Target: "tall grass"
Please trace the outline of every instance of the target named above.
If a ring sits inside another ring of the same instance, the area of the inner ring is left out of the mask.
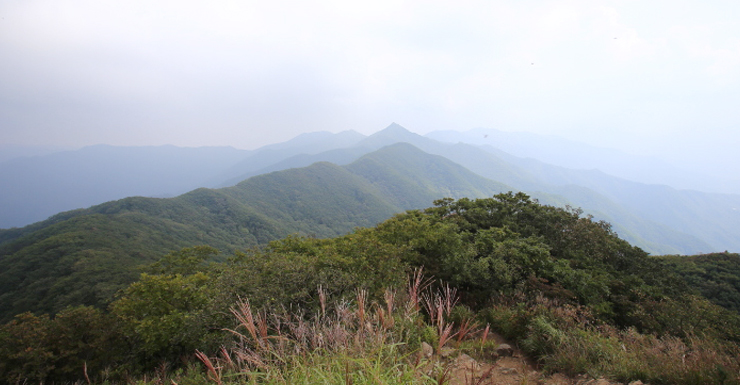
[[[368,302],[368,292],[360,289],[355,292],[354,300],[329,303],[326,292],[319,288],[320,310],[311,315],[282,309],[269,311],[253,309],[248,299],[241,299],[230,310],[238,324],[228,331],[235,336],[234,346],[210,357],[200,352],[196,354],[206,370],[206,376],[212,383],[225,384],[437,384],[446,383],[448,370],[443,362],[426,360],[418,351],[421,342],[436,342],[435,346],[438,352],[459,332],[448,319],[457,299],[457,292],[448,285],[433,291],[419,269],[412,277],[404,293],[386,290],[381,302]],[[471,324],[463,326],[463,333],[470,333]]]
[[[684,338],[643,334],[634,329],[621,330],[599,321],[587,307],[564,303],[541,296],[527,299],[518,295],[500,299],[476,319],[470,310],[457,305],[457,293],[447,285],[431,291],[429,282],[418,272],[411,278],[405,292],[388,291],[376,302],[369,301],[367,291],[357,290],[352,301],[330,302],[325,292],[319,287],[320,309],[309,315],[282,309],[269,311],[253,309],[248,300],[240,300],[231,310],[237,325],[229,331],[235,336],[235,345],[210,356],[197,352],[205,370],[196,375],[200,382],[207,381],[217,384],[444,384],[450,381],[451,365],[435,358],[428,360],[419,353],[421,342],[429,343],[439,355],[447,345],[465,346],[464,338],[474,334],[481,340],[466,342],[478,346],[480,351],[488,350],[487,341],[490,332],[495,331],[514,339],[525,352],[538,360],[545,371],[574,375],[583,374],[626,382],[637,380],[652,384],[740,384],[740,351],[736,344],[711,337],[689,336]],[[188,377],[184,377],[176,384],[187,385]],[[484,323],[486,327],[482,330],[477,326]]]

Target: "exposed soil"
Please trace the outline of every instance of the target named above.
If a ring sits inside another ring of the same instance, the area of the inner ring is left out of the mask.
[[[475,360],[464,354],[451,353],[447,359],[450,363],[448,377],[450,385],[523,385],[527,384],[548,385],[621,385],[620,383],[609,381],[605,379],[593,379],[584,377],[572,378],[559,374],[546,375],[539,370],[534,362],[524,356],[520,350],[510,344],[514,353],[510,356],[491,357],[490,360],[486,359]],[[492,335],[498,344],[509,344],[500,335]],[[643,385],[638,380],[629,385]]]

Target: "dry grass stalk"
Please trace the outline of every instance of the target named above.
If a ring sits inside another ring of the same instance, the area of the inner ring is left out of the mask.
[[[462,322],[459,328],[457,335],[457,340],[459,343],[463,339],[469,335],[477,332],[479,324],[473,319],[469,318],[465,318]]]
[[[221,375],[221,366],[216,367],[214,366],[208,356],[197,349],[195,354],[198,359],[206,366],[208,374],[208,378],[213,381],[217,384],[220,385],[222,384]]]
[[[431,324],[438,326],[441,319],[443,319],[443,314],[441,305],[438,301],[438,297],[432,293],[422,293],[421,297],[422,303],[427,311]]]
[[[476,373],[476,365],[470,365],[469,368],[470,374],[469,378],[467,373],[465,373],[464,382],[465,380],[465,385],[483,385],[485,380],[489,379],[491,377],[493,370],[497,367],[492,365],[484,372],[477,376]],[[493,384],[492,379],[488,384]]]
[[[457,295],[457,289],[449,286],[449,284],[445,284],[442,289],[441,302],[443,304],[444,308],[445,315],[449,317],[454,307],[457,303],[459,299]]]
[[[384,293],[384,297],[386,305],[386,312],[387,316],[385,320],[381,324],[384,329],[389,329],[393,327],[395,322],[393,316],[394,307],[396,294],[396,291],[388,289],[386,289]]]
[[[447,342],[456,336],[460,332],[452,333],[453,324],[449,324],[445,325],[443,321],[439,326],[438,337],[438,344],[437,351],[441,353],[443,348]]]
[[[242,348],[235,349],[234,353],[237,358],[237,360],[240,364],[240,366],[243,370],[247,368],[252,367],[264,370],[269,370],[271,367],[263,358],[261,355],[254,351],[244,347],[240,347]]]
[[[396,291],[386,290],[384,294],[384,303],[374,303],[368,307],[368,291],[361,289],[355,291],[355,303],[346,301],[333,305],[328,304],[326,292],[322,286],[318,288],[321,311],[309,318],[302,313],[292,313],[283,308],[282,312],[255,312],[248,300],[240,299],[231,310],[238,324],[235,329],[246,328],[245,336],[237,331],[230,331],[240,338],[240,343],[230,353],[222,348],[220,361],[210,359],[201,353],[198,357],[205,365],[212,380],[218,382],[222,368],[252,375],[261,375],[277,371],[280,377],[283,368],[308,357],[318,351],[329,354],[336,353],[352,355],[394,345],[403,333],[394,333],[395,313],[400,311],[404,317],[413,317],[423,305],[438,333],[438,351],[456,336],[469,334],[478,325],[467,319],[461,326],[461,331],[453,332],[455,325],[446,321],[457,301],[457,292],[447,285],[434,292],[429,290],[429,281],[425,280],[419,268],[411,278],[408,286],[409,294],[403,305],[399,304]],[[449,374],[446,370],[436,374],[437,383],[447,383]]]
[[[256,323],[257,327],[257,331],[259,335],[260,340],[264,342],[268,337],[268,329],[267,314],[262,312],[258,312],[255,318]]]
[[[440,352],[443,346],[451,339],[460,334],[460,331],[452,333],[453,324],[447,324],[445,319],[450,316],[452,309],[458,301],[456,289],[451,289],[449,285],[445,285],[440,291],[428,292],[422,294],[422,302],[427,311],[431,323],[437,327],[438,337],[439,337],[437,351]]]
[[[85,379],[88,384],[89,385],[91,384],[91,381],[89,377],[87,371],[87,369],[86,360],[83,364],[83,372]]]
[[[407,288],[408,294],[408,300],[405,312],[405,317],[411,317],[419,312],[421,308],[422,292],[426,290],[431,283],[431,280],[425,279],[423,273],[423,268],[417,268],[412,275]]]
[[[229,353],[223,345],[220,349],[221,357],[222,355],[222,360],[228,367],[228,369],[232,370],[236,369],[236,366]]]
[[[260,347],[264,347],[264,342],[258,336],[257,328],[249,300],[243,300],[239,297],[237,304],[237,306],[230,309],[232,314],[234,315],[238,322],[238,326],[244,327],[248,332],[252,338]],[[244,335],[234,330],[228,329],[227,330],[246,340]]]
[[[326,291],[321,284],[318,287],[318,291],[320,304],[321,312],[321,316],[324,317],[326,316],[326,308],[327,296]]]
[[[490,329],[490,323],[489,325],[487,322],[486,327],[483,332],[483,334],[481,340],[481,344],[482,346],[485,345]]]
[[[443,385],[448,383],[451,377],[451,366],[446,366],[445,368],[437,373],[437,377],[434,379],[436,384],[439,385]]]
[[[356,292],[357,306],[358,306],[357,310],[357,314],[359,321],[360,329],[365,326],[366,311],[367,291],[363,289],[358,289]]]

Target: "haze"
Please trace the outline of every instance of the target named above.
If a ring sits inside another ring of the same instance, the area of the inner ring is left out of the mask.
[[[733,179],[740,173],[739,137],[740,107],[740,3],[727,1],[462,1],[458,2],[234,1],[8,1],[0,2],[0,144],[79,147],[91,144],[204,146],[225,145],[248,149],[286,140],[303,132],[355,130],[368,135],[395,121],[420,134],[438,130],[467,130],[477,127],[555,135],[593,145],[659,157],[685,167]]]

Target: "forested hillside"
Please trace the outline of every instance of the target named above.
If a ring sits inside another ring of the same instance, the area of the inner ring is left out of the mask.
[[[486,180],[443,158],[429,155],[409,145],[399,144],[369,155],[346,167],[325,163],[317,163],[307,168],[286,170],[254,177],[232,187],[221,189],[198,189],[175,198],[164,199],[133,197],[59,215],[28,227],[0,231],[0,319],[6,320],[23,311],[56,312],[70,305],[92,305],[104,307],[114,293],[138,275],[137,265],[150,262],[167,251],[205,243],[227,253],[254,247],[295,233],[322,238],[343,235],[355,228],[372,226],[403,210],[424,207],[424,202],[444,197],[482,197],[509,190],[506,186]]]
[[[311,154],[352,146],[365,136],[352,131],[339,133],[319,132],[301,135],[286,142],[265,146],[256,150],[239,150],[229,147],[212,147],[186,148],[171,146],[127,147],[100,145],[86,147],[78,150],[11,159],[0,163],[0,228],[18,227],[44,219],[59,212],[90,206],[131,196],[172,197],[200,187],[222,187],[228,179],[233,185],[251,176],[284,168],[264,169],[291,157],[302,154]]]
[[[666,263],[675,271],[692,287],[715,304],[740,313],[740,255],[736,253],[729,253],[725,252],[690,256],[667,256],[663,257]]]
[[[106,309],[77,306],[62,310],[54,316],[23,314],[0,327],[0,378],[5,383],[28,382],[60,383],[77,381],[117,383],[139,378],[141,383],[268,383],[365,383],[446,384],[457,360],[445,359],[444,354],[467,355],[495,361],[488,332],[506,336],[550,373],[608,378],[623,383],[637,380],[654,384],[740,384],[740,314],[711,303],[683,278],[685,271],[618,238],[607,224],[582,217],[581,212],[542,205],[523,194],[510,192],[483,199],[441,199],[427,209],[406,211],[369,228],[359,228],[343,236],[323,239],[293,236],[271,242],[264,248],[221,254],[210,246],[197,246],[169,253],[143,268],[139,278],[114,297]],[[471,370],[469,375],[483,381],[486,377]]]
[[[631,182],[596,171],[573,170],[549,165],[529,159],[521,159],[489,147],[479,147],[463,143],[445,144],[411,133],[396,124],[369,137],[365,141],[376,145],[404,141],[412,144],[428,153],[442,156],[483,177],[506,184],[514,189],[536,196],[546,203],[579,207],[600,219],[610,222],[622,237],[654,254],[686,254],[739,248],[740,211],[732,209],[740,206],[740,195],[702,193],[697,191],[680,191],[664,186],[657,186]]]
[[[247,297],[261,313],[263,339],[251,339],[265,350],[269,333],[283,333],[281,322],[325,322],[326,295],[338,300],[337,310],[356,306],[358,318],[374,300],[374,332],[346,324],[360,341],[371,335],[377,349],[401,346],[405,358],[425,342],[441,349],[448,343],[467,350],[463,336],[479,338],[484,325],[515,341],[548,370],[603,375],[622,381],[640,379],[656,383],[737,383],[740,334],[740,262],[736,253],[652,257],[646,252],[675,254],[715,249],[717,244],[733,244],[736,196],[683,191],[625,181],[594,171],[568,170],[512,157],[489,148],[435,142],[394,125],[365,139],[349,132],[323,152],[294,154],[316,144],[310,135],[288,145],[262,149],[263,158],[237,171],[258,174],[231,186],[217,189],[199,188],[173,198],[130,197],[59,214],[25,227],[0,230],[0,358],[0,374],[5,382],[78,382],[82,366],[98,381],[150,375],[156,366],[168,362],[178,383],[202,375],[191,365],[194,350],[205,364],[223,345],[226,359],[252,350],[222,331],[233,326],[231,310]],[[417,274],[421,270],[458,307],[436,314],[438,302],[402,304],[420,293],[396,297],[409,274]],[[252,375],[266,368],[282,377],[290,366],[279,360],[258,366],[244,362],[228,370]],[[365,359],[370,344],[359,341],[350,360]],[[399,363],[413,377],[418,370],[405,361]],[[278,325],[267,326],[268,311],[276,321]],[[617,220],[613,228],[601,218]],[[533,191],[534,200],[519,190]],[[312,318],[320,308],[324,318]]]

